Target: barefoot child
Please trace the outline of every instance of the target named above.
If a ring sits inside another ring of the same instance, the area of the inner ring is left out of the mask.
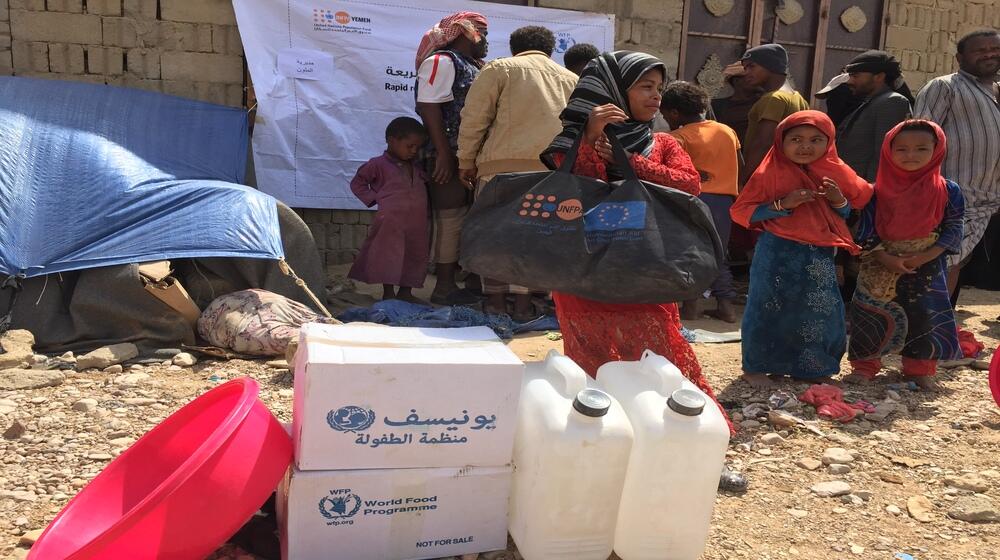
[[[399,117],[390,122],[386,130],[387,150],[380,156],[373,158],[359,168],[351,183],[352,192],[369,207],[379,206],[368,235],[349,273],[349,277],[366,283],[383,284],[383,299],[397,299],[418,303],[424,303],[412,295],[412,288],[422,287],[426,275],[429,253],[426,176],[421,168],[412,164],[419,148],[427,137],[425,128],[418,120],[408,117]]]
[[[724,246],[728,245],[732,222],[729,211],[738,192],[738,181],[740,161],[740,144],[735,132],[729,126],[702,117],[709,107],[709,94],[702,88],[689,82],[675,81],[666,87],[661,100],[660,109],[662,115],[671,128],[671,133],[690,156],[701,178],[701,193],[699,197],[711,210],[714,222]],[[732,274],[727,261],[722,266],[718,277],[712,286],[711,295],[717,299],[717,309],[707,314],[730,323],[735,323],[737,317],[734,302],[737,294],[732,286]],[[698,300],[685,302],[680,311],[681,319],[697,319],[700,315],[697,308]]]
[[[870,383],[882,367],[881,358],[890,353],[902,354],[902,373],[923,388],[932,388],[938,360],[952,360],[962,357],[955,321],[946,282],[946,254],[958,254],[963,235],[963,197],[958,185],[943,178],[940,169],[947,150],[945,135],[938,125],[926,120],[907,120],[893,128],[884,139],[875,185],[875,196],[863,211],[857,237],[864,248],[857,288],[850,308],[851,328],[849,355],[853,372],[844,379],[848,382]]]
[[[829,118],[821,112],[809,110],[793,113],[777,126],[773,145],[736,200],[731,211],[733,220],[747,228],[762,231],[751,266],[749,296],[742,323],[743,378],[754,388],[769,385],[768,373],[813,381],[825,380],[839,371],[841,359],[846,349],[845,312],[838,288],[834,264],[835,250],[846,250],[856,255],[861,249],[854,242],[844,220],[852,207],[863,207],[871,197],[872,188],[838,157],[834,144],[835,130]]]

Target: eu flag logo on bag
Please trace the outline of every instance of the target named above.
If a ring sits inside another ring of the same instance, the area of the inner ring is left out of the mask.
[[[590,210],[584,216],[584,231],[614,231],[626,229],[645,229],[646,201],[628,201],[626,202],[608,202],[600,203]]]

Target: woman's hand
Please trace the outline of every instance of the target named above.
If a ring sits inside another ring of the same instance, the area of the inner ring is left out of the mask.
[[[908,254],[898,255],[893,255],[884,250],[879,250],[874,253],[874,258],[887,269],[892,272],[899,274],[910,274],[915,271],[915,267],[911,267],[908,262],[913,256]]]
[[[614,161],[614,157],[613,148],[609,140],[605,134],[602,134],[594,144],[595,150],[601,158],[608,162],[613,163]]]
[[[835,181],[828,177],[823,177],[821,185],[817,193],[820,196],[825,197],[831,206],[839,207],[846,203],[846,198]]]
[[[624,122],[628,117],[623,110],[613,104],[604,104],[593,108],[589,116],[584,134],[584,141],[590,144],[594,145],[604,132],[604,129],[608,124]]]
[[[811,201],[815,199],[815,195],[813,191],[805,189],[800,189],[790,193],[778,201],[782,210],[790,210],[795,208],[806,202]]]

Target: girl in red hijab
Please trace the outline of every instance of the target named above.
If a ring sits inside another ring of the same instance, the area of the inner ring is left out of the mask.
[[[908,120],[896,126],[884,138],[875,186],[875,197],[863,212],[857,236],[864,247],[857,289],[850,308],[851,328],[849,355],[853,371],[844,381],[869,384],[881,368],[881,357],[891,353],[902,354],[902,373],[924,388],[932,388],[937,361],[962,358],[956,323],[946,284],[946,254],[958,254],[962,238],[964,203],[960,187],[942,177],[940,168],[946,152],[946,138],[941,128],[932,121]]]
[[[742,324],[743,379],[755,388],[770,385],[769,375],[786,375],[797,379],[823,380],[838,372],[846,346],[845,310],[839,293],[834,262],[835,251],[842,250],[858,255],[860,248],[853,240],[845,220],[851,209],[863,207],[871,197],[872,187],[839,158],[834,144],[835,128],[826,114],[811,110],[794,113],[780,123],[775,132],[774,144],[731,208],[732,220],[748,229],[761,231],[752,262],[748,300]]]

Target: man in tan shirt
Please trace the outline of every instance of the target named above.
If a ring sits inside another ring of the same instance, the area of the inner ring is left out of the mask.
[[[562,129],[559,117],[578,81],[578,76],[555,63],[551,58],[555,45],[555,35],[545,27],[529,26],[515,30],[510,37],[510,48],[513,56],[496,60],[484,66],[469,90],[461,116],[458,143],[458,158],[461,178],[468,188],[481,190],[495,174],[502,173],[546,170],[538,156]],[[529,289],[484,279],[483,290],[488,297],[487,313],[506,313],[506,297],[509,292],[515,295],[513,318],[520,321],[533,319]]]

